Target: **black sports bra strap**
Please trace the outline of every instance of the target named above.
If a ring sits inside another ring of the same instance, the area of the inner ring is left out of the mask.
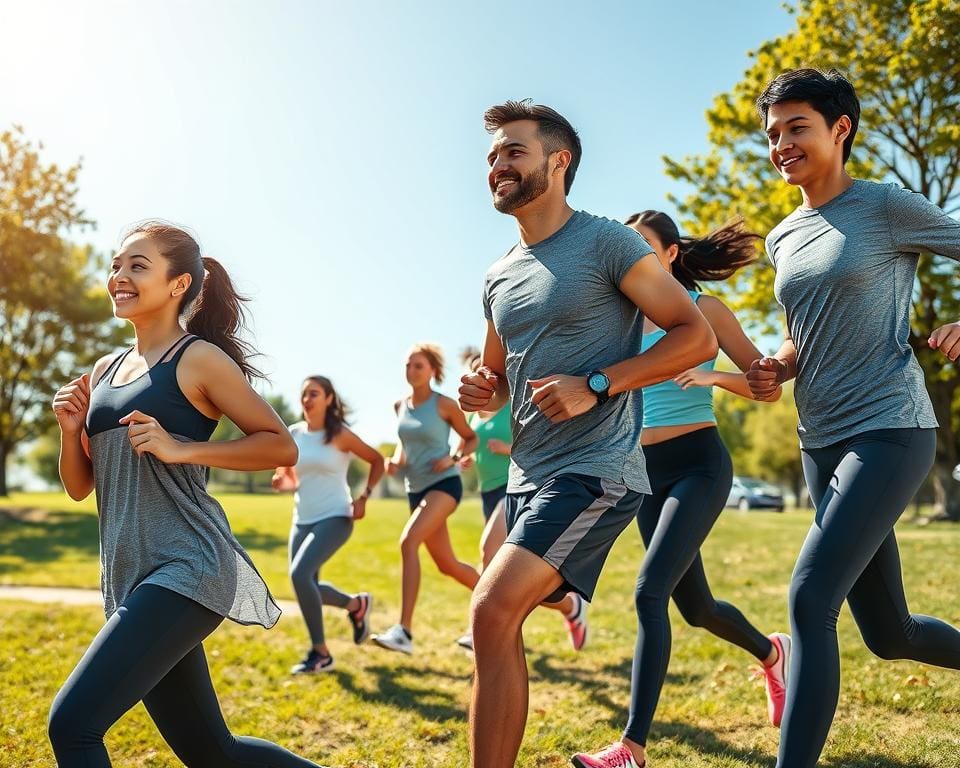
[[[173,350],[185,339],[190,337],[192,334],[184,334],[167,348],[162,355],[158,358],[157,363],[161,363],[168,362],[168,357]]]
[[[173,346],[161,357],[159,362],[164,363],[172,363],[175,367],[186,348],[195,342],[201,339],[198,335],[187,334],[176,341]],[[170,352],[176,350],[169,358],[165,360]]]
[[[112,376],[116,369],[123,360],[133,349],[132,347],[115,356],[104,372],[102,373],[93,386],[94,389],[100,382]]]

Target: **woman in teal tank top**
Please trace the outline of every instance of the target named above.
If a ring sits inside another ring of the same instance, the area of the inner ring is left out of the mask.
[[[456,402],[432,389],[432,382],[443,383],[443,353],[435,344],[421,343],[413,347],[407,358],[406,377],[412,390],[393,406],[398,418],[399,439],[395,454],[385,465],[389,475],[403,474],[411,512],[411,516],[401,535],[400,544],[402,559],[402,598],[399,622],[383,633],[373,636],[373,641],[382,647],[409,654],[413,653],[412,624],[421,578],[419,548],[424,544],[440,571],[472,590],[479,579],[477,569],[455,557],[447,526],[447,519],[456,509],[463,494],[458,465],[463,453],[450,455],[450,430],[454,430],[463,440],[463,451],[471,452],[476,448],[477,438]]]
[[[667,601],[672,597],[686,621],[743,648],[761,663],[766,676],[770,719],[777,725],[783,707],[789,639],[786,635],[764,636],[733,605],[713,598],[699,551],[725,504],[732,482],[732,463],[717,431],[711,392],[715,385],[749,399],[752,395],[744,374],[714,371],[715,358],[670,380],[643,389],[643,428],[641,440],[653,494],[642,503],[637,522],[647,551],[638,577],[636,604],[640,625],[634,660],[630,712],[623,740],[612,747],[614,755],[629,752],[635,765],[643,766],[647,738],[669,662],[671,638]],[[744,230],[737,220],[700,239],[682,238],[675,224],[666,214],[648,210],[630,217],[626,222],[647,240],[664,266],[685,288],[713,328],[721,348],[743,372],[761,356],[732,313],[718,298],[700,294],[699,281],[726,279],[756,259],[755,241],[760,237]],[[646,320],[642,345],[644,352],[659,341],[664,332]],[[574,763],[583,766],[605,765],[599,756],[577,755]]]

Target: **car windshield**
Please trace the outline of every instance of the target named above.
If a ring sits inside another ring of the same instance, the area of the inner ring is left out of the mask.
[[[750,478],[740,478],[740,483],[745,487],[751,490],[757,490],[761,488],[766,486],[767,484],[762,481]]]

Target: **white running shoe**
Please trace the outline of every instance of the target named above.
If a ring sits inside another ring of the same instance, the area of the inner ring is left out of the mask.
[[[382,634],[372,635],[373,642],[382,647],[391,650],[407,654],[412,656],[413,650],[413,645],[412,638],[400,624],[395,624]]]

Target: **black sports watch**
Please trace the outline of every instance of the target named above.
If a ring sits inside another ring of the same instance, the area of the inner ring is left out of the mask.
[[[609,398],[609,393],[610,381],[606,374],[599,370],[595,370],[587,373],[587,385],[591,392],[595,394],[599,405],[603,405]]]

